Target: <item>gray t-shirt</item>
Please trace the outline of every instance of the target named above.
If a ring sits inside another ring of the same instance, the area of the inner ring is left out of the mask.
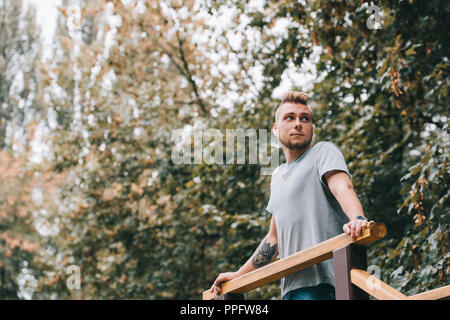
[[[295,159],[276,168],[272,175],[270,199],[266,210],[274,215],[277,229],[278,245],[280,258],[284,258],[300,251],[311,247],[343,232],[342,226],[349,220],[326,184],[325,173],[332,170],[340,170],[346,172],[351,177],[342,154],[338,147],[330,142],[319,142]],[[298,288],[315,286],[325,282],[334,286],[334,271],[333,260],[329,259],[323,262],[281,279],[281,292],[283,297],[287,292]]]

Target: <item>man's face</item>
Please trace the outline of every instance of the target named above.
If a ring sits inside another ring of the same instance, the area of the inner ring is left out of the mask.
[[[301,150],[309,146],[312,140],[313,132],[312,116],[310,108],[304,104],[290,103],[283,103],[278,110],[278,117],[273,127],[275,134],[279,139],[282,145],[292,150]]]

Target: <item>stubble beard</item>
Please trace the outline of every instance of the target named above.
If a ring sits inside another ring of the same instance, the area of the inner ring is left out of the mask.
[[[279,138],[281,144],[290,150],[302,150],[306,148],[310,145],[312,140],[312,135],[311,137],[308,141],[304,142],[298,142],[292,143],[288,140],[289,141],[283,141],[283,139]]]

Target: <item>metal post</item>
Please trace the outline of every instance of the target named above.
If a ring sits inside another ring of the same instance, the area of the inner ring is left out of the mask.
[[[367,262],[366,247],[352,244],[333,251],[333,256],[335,276],[335,286],[336,300],[368,300],[369,296],[367,293],[351,283],[350,271],[354,268],[365,270],[367,269]]]

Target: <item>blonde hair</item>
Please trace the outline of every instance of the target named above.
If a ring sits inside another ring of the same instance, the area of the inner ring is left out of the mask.
[[[275,121],[277,121],[278,116],[280,107],[285,103],[289,103],[302,104],[307,105],[307,102],[310,96],[307,94],[303,92],[295,91],[289,91],[283,94],[281,102],[276,111],[275,116]]]

